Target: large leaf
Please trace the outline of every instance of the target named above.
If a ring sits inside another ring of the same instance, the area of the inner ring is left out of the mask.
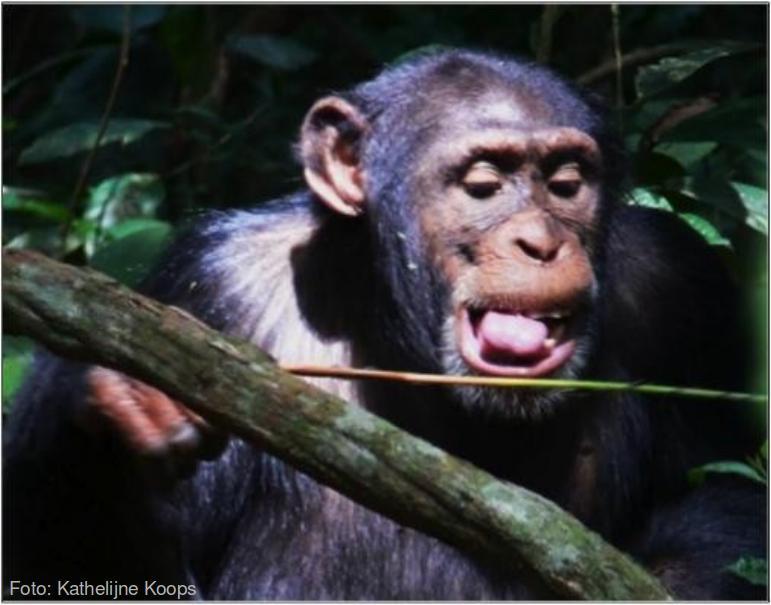
[[[132,287],[137,286],[155,264],[170,238],[172,230],[170,225],[159,221],[140,230],[135,231],[100,248],[92,257],[90,263],[93,267]]]
[[[161,180],[158,175],[142,173],[128,173],[103,180],[90,190],[84,214],[85,218],[98,221],[100,227],[112,227],[125,218],[132,217],[150,217],[154,216],[165,196],[165,191]]]
[[[647,97],[663,91],[686,79],[702,67],[720,58],[751,49],[750,45],[738,43],[726,43],[724,44],[696,50],[677,57],[666,57],[655,64],[641,68],[637,74],[636,85],[638,96]]]
[[[629,196],[628,202],[630,205],[669,211],[673,211],[673,208],[670,202],[664,197],[656,194],[645,188],[639,187],[632,190]]]
[[[766,559],[751,557],[741,557],[738,561],[727,567],[728,570],[754,585],[763,586],[767,586],[768,576],[768,564]]]
[[[165,196],[165,190],[159,177],[155,174],[129,173],[104,180],[90,190],[83,217],[96,227],[91,236],[86,238],[86,254],[90,257],[94,252],[99,240],[103,238],[108,230],[110,237],[128,235],[124,232],[114,231],[116,227],[128,219],[151,218],[155,216]]]
[[[696,177],[686,177],[677,182],[675,189],[677,193],[718,210],[739,222],[746,222],[747,214],[738,193],[727,180],[719,176],[714,177],[708,176],[700,176]]]
[[[291,39],[268,35],[251,35],[247,36],[236,36],[229,39],[228,48],[264,65],[283,70],[295,70],[305,66],[316,60],[317,53]]]
[[[88,121],[77,123],[49,132],[36,140],[22,152],[19,163],[23,165],[44,162],[67,157],[93,148],[96,141],[99,129],[99,121]],[[116,143],[127,145],[141,138],[153,130],[167,128],[168,124],[156,121],[135,119],[112,119],[100,141],[100,146]]]
[[[697,232],[709,244],[715,246],[720,246],[731,247],[731,242],[721,234],[719,230],[709,221],[703,217],[692,213],[678,213],[678,216]]]
[[[724,461],[711,463],[690,470],[688,474],[689,481],[693,484],[697,485],[703,483],[707,473],[731,474],[741,476],[758,483],[765,485],[767,481],[765,477],[756,469],[746,463],[737,461]]]
[[[768,234],[768,207],[769,199],[767,190],[743,183],[733,182],[730,184],[738,194],[741,201],[747,213],[745,221],[748,226],[766,235]]]
[[[684,221],[708,242],[710,245],[731,247],[730,241],[721,234],[719,230],[706,219],[698,215],[690,213],[679,213],[678,211],[677,216]],[[658,194],[646,188],[639,187],[632,190],[628,198],[628,202],[630,205],[656,209],[669,212],[673,212],[674,208],[671,202],[664,196]]]

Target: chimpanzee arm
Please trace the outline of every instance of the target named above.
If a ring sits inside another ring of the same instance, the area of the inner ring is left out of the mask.
[[[615,217],[608,247],[608,283],[614,286],[608,292],[607,343],[622,364],[635,371],[624,379],[693,386],[743,389],[750,350],[744,315],[740,311],[736,289],[716,254],[694,231],[672,213],[623,206]],[[753,585],[726,569],[742,557],[765,557],[767,527],[765,490],[745,479],[710,475],[706,483],[697,487],[686,484],[686,470],[710,462],[730,459],[739,460],[755,450],[757,437],[747,423],[742,421],[742,406],[726,402],[667,398],[644,403],[656,429],[649,466],[652,485],[648,498],[652,505],[648,516],[624,547],[657,576],[678,599],[765,599],[766,588]]]
[[[219,461],[202,463],[193,479],[169,483],[169,476],[178,474],[186,457],[173,450],[132,452],[132,442],[121,433],[120,418],[101,418],[94,412],[93,367],[41,353],[11,412],[6,431],[4,470],[5,579],[42,582],[62,579],[103,581],[107,579],[139,581],[156,579],[174,583],[194,583],[192,567],[197,553],[205,552],[205,566],[216,567],[218,549],[223,548],[233,519],[255,481],[251,479],[260,460],[241,442],[232,443]],[[141,289],[165,303],[183,307],[218,329],[256,340],[264,335],[298,306],[294,300],[279,300],[294,296],[287,248],[307,238],[316,222],[300,197],[262,211],[212,214],[196,223],[173,244],[160,267]],[[162,394],[146,387],[147,391],[132,391],[150,411]],[[264,319],[274,302],[284,313]]]
[[[694,490],[682,499],[655,510],[629,550],[642,563],[659,578],[678,599],[703,600],[719,598],[763,600],[767,599],[768,587],[752,584],[728,569],[742,558],[765,558],[765,545],[768,533],[764,490],[744,479],[721,477],[708,480],[706,484]]]

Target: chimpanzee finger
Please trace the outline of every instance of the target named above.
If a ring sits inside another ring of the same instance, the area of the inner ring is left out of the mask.
[[[186,454],[193,454],[201,444],[202,439],[198,429],[192,422],[182,406],[157,389],[137,380],[128,378],[134,398],[150,420],[164,436],[168,448]]]
[[[143,407],[139,405],[132,388],[123,374],[101,367],[94,367],[87,372],[86,381],[89,388],[88,405],[96,414],[106,420],[112,429],[126,442],[130,449],[138,453],[151,455],[163,453],[167,448],[167,438],[147,415]]]

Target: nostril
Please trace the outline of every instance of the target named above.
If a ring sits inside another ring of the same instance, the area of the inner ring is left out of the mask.
[[[522,238],[515,239],[516,246],[520,248],[528,257],[546,263],[551,262],[556,259],[558,253],[562,243],[556,241],[544,242],[535,242]]]

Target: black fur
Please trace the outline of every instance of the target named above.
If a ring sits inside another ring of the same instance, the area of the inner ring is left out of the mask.
[[[545,70],[495,56],[454,51],[419,59],[393,69],[345,95],[374,126],[359,148],[370,179],[369,221],[335,217],[304,192],[253,210],[210,214],[180,237],[145,290],[159,300],[186,308],[216,328],[251,339],[281,360],[441,371],[441,331],[446,286],[421,253],[409,169],[442,122],[457,95],[471,103],[487,86],[518,90],[550,109],[559,123],[587,131],[600,142],[605,158],[604,211],[594,263],[600,279],[599,301],[593,317],[593,352],[585,373],[593,377],[727,387],[738,386],[745,363],[734,291],[711,251],[674,216],[615,205],[620,184],[617,153],[593,105]],[[202,462],[193,478],[162,488],[147,483],[129,454],[113,440],[88,438],[71,420],[83,399],[82,366],[43,355],[15,406],[5,432],[4,581],[113,580],[194,585],[198,596],[209,599],[506,599],[552,597],[541,588],[370,512],[236,439],[218,461]],[[316,382],[498,475],[544,494],[650,566],[680,596],[690,598],[764,598],[765,591],[723,571],[741,556],[765,556],[765,499],[762,491],[743,481],[711,481],[695,491],[687,488],[685,471],[706,461],[742,456],[751,442],[741,432],[735,407],[700,401],[656,400],[628,394],[571,394],[553,415],[531,423],[457,405],[451,392],[371,383],[359,386],[321,380]]]

